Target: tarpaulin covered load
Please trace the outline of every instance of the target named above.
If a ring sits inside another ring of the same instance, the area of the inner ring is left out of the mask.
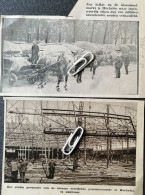
[[[100,45],[100,46],[94,43],[87,42],[83,41],[79,41],[75,43],[76,45],[77,46],[85,50],[88,50],[94,53],[95,53],[100,50],[102,50],[102,45]]]
[[[7,41],[4,41],[4,45],[3,52],[9,54],[17,53],[22,54],[22,51],[19,45],[15,43]]]
[[[4,41],[4,45],[3,52],[6,54],[16,55],[17,54],[24,56],[26,56],[30,54],[31,52],[32,44],[26,43],[12,42],[8,41]]]
[[[83,54],[81,53],[85,54],[86,51],[85,50],[80,48],[75,45],[69,44],[52,44],[42,45],[42,44],[40,45],[38,44],[40,52],[39,50],[39,58],[38,63],[47,62],[45,63],[50,65],[56,63],[59,57],[63,52],[64,56],[64,57],[68,63],[71,62],[73,63],[77,57],[80,53]]]
[[[64,43],[63,42],[63,46],[65,46],[70,49],[70,51],[74,54],[79,53],[83,51],[84,50],[74,44]]]
[[[21,68],[22,67],[24,66],[31,65],[31,64],[26,58],[22,57],[14,57],[10,59],[11,61],[11,70],[19,71]]]
[[[119,48],[121,52],[128,52],[132,49],[136,50],[135,49],[135,46],[133,45],[119,45],[105,44],[101,44],[103,45],[88,42],[82,41],[78,41],[80,42],[76,42],[76,44],[77,46],[86,50],[89,50],[95,53],[101,52],[106,53],[115,51]]]
[[[45,44],[47,45],[38,44],[40,52],[39,51],[39,55],[44,54],[53,53],[51,54],[58,53],[64,53],[68,55],[75,53],[77,53],[81,51],[81,49],[75,45],[71,44],[59,44],[53,43],[55,44]]]

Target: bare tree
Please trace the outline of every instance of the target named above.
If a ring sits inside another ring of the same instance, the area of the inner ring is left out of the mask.
[[[48,43],[49,37],[49,27],[47,27],[46,31],[46,35],[45,42]]]
[[[39,41],[40,36],[39,38],[40,30],[40,23],[38,19],[37,27],[36,32],[37,30],[36,36],[36,40]]]
[[[74,20],[73,25],[74,29],[72,30],[74,31],[73,40],[74,44],[76,41],[76,20]]]
[[[114,38],[115,46],[118,42],[118,40],[121,35],[121,33],[122,23],[120,22],[118,22],[116,26],[116,21],[114,24],[113,30],[114,28]]]
[[[124,31],[123,45],[124,44],[128,43],[127,42],[127,34],[128,26],[125,22],[124,28],[123,32]]]
[[[105,30],[103,40],[103,44],[107,43],[106,42],[106,38],[108,29],[108,21],[106,21],[105,26]]]
[[[59,22],[59,34],[58,41],[60,44],[61,40],[61,38],[62,34],[61,36],[62,30],[62,23],[60,19]]]
[[[92,28],[92,30],[90,38],[90,42],[93,42],[93,38],[94,32],[95,21],[93,21]]]

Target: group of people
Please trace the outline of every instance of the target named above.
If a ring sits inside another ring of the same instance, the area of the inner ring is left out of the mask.
[[[112,66],[113,64],[115,68],[116,78],[120,78],[121,76],[121,69],[124,63],[124,65],[126,74],[128,74],[128,69],[130,62],[129,54],[128,53],[124,53],[122,56],[122,54],[120,50],[121,49],[117,49],[116,51],[117,55],[115,58],[116,59],[110,59]],[[36,42],[34,42],[32,48],[32,53],[31,62],[34,64],[36,64],[38,60],[39,56],[38,57],[39,48]],[[103,58],[99,60],[96,55],[94,62],[93,61],[90,66],[92,70],[93,67],[93,77],[91,78],[94,78],[95,73],[96,69],[100,64],[103,60]],[[67,63],[64,57],[64,54],[63,54],[58,58],[60,62],[60,58],[62,58],[61,61],[62,62],[59,64],[63,66],[61,67],[67,66]],[[77,79],[77,83],[82,82],[81,80],[82,76],[82,72],[81,70],[78,74]],[[59,74],[59,77],[62,77],[63,74]],[[77,56],[77,60],[78,60],[80,56]],[[60,81],[63,78],[59,78]],[[62,63],[64,63],[65,64],[61,64]],[[96,66],[95,64],[96,62]],[[66,68],[65,70],[67,70]]]
[[[11,182],[14,183],[18,183],[18,173],[20,177],[20,183],[26,183],[26,175],[28,162],[27,161],[23,159],[19,159],[19,162],[16,158],[16,160],[12,159],[10,164],[11,174]],[[54,177],[56,163],[53,161],[51,161],[48,163],[49,167],[49,173],[48,177],[49,179],[53,179]],[[33,160],[32,163],[34,164]]]
[[[10,164],[11,172],[11,179],[13,183],[17,183],[18,181],[18,172],[20,175],[20,182],[22,183],[26,183],[26,179],[25,174],[27,170],[27,168],[28,162],[26,160],[20,159],[19,161],[17,160],[12,160]]]

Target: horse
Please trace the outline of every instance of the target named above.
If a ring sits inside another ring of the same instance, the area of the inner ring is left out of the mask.
[[[94,54],[94,58],[92,62],[91,62],[89,66],[90,67],[90,71],[92,71],[93,75],[92,73],[92,78],[93,80],[96,73],[96,69],[100,66],[103,61],[106,61],[106,57],[105,59],[104,55],[100,55]]]
[[[53,58],[53,63],[49,56],[47,57],[48,56],[42,57],[40,58],[37,63],[40,64],[44,64],[44,65],[49,67],[49,71],[51,71],[56,74],[57,78],[57,84],[56,89],[59,93],[60,91],[60,82],[64,80],[65,82],[64,89],[67,90],[68,90],[67,84],[68,80],[68,75],[67,73],[71,63],[72,59],[71,57],[71,59],[63,56],[65,55],[63,54],[62,54],[56,59],[58,60],[54,59]],[[43,88],[46,83],[43,83],[43,80],[38,86],[38,87]]]
[[[90,65],[89,63],[87,67],[86,65],[86,68],[90,68],[90,72],[91,70],[93,74],[92,73],[92,78],[93,80],[96,72],[97,67],[98,69],[98,65],[99,67],[104,60],[105,62],[105,58],[104,55],[101,55],[93,54],[94,55],[94,59],[93,59],[91,63],[90,61]],[[85,68],[76,74],[77,78],[76,76],[77,83],[81,83],[82,81],[82,74]],[[82,65],[81,62],[75,67],[75,71]]]

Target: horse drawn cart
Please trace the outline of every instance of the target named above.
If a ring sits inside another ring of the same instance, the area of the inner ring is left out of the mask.
[[[10,86],[16,86],[19,80],[27,80],[29,84],[33,84],[37,81],[43,81],[44,78],[46,74],[46,72],[50,71],[53,69],[52,67],[57,65],[58,62],[54,64],[51,64],[50,66],[42,64],[33,64],[29,62],[29,61],[24,58],[19,59],[17,58],[9,58],[5,59],[4,60],[4,69],[5,77],[9,78],[8,79],[8,82]]]

